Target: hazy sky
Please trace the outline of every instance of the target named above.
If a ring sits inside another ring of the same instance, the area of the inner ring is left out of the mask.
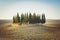
[[[17,12],[19,12],[19,14],[28,12],[28,13],[32,12],[30,13],[34,13],[34,12],[38,14],[46,13],[44,14],[46,14],[46,18],[49,19],[60,19],[60,0],[0,0],[0,19],[12,19],[13,16],[16,15]]]

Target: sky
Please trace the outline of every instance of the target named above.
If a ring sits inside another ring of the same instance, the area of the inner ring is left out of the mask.
[[[21,13],[28,13],[26,12],[31,13],[33,14],[34,13],[41,15],[43,12],[45,15],[47,20],[48,19],[60,19],[60,0],[0,0],[0,19],[12,19],[13,16],[17,14],[17,11],[21,16]]]

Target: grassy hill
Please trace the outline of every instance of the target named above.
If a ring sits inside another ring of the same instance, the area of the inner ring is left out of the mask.
[[[60,27],[59,22],[60,24],[60,21],[54,20],[56,21],[52,20],[48,20],[45,24],[21,24],[23,25],[14,24],[6,25],[5,27],[1,28],[0,29],[0,40],[60,40]],[[4,24],[3,23],[3,25],[4,25]],[[53,27],[53,25],[54,25],[54,26]],[[57,25],[57,26],[56,27],[56,25]],[[59,27],[58,26],[59,24]],[[0,25],[0,27],[1,27],[1,26]]]

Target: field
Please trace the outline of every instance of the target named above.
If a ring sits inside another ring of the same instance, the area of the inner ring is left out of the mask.
[[[46,20],[48,21],[44,24],[22,24],[24,25],[12,24],[4,25],[4,23],[8,23],[6,22],[1,21],[0,24],[0,40],[60,40],[60,20]],[[11,23],[9,20],[8,22]],[[3,22],[3,23],[2,24],[2,22]]]

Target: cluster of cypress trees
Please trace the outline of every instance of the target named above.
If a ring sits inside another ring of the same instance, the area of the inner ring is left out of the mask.
[[[25,23],[33,24],[36,23],[45,23],[46,21],[45,14],[40,15],[36,15],[36,13],[33,14],[29,13],[30,14],[26,13],[24,14],[22,13],[20,17],[18,12],[16,16],[13,16],[13,23],[22,23],[20,24]]]

